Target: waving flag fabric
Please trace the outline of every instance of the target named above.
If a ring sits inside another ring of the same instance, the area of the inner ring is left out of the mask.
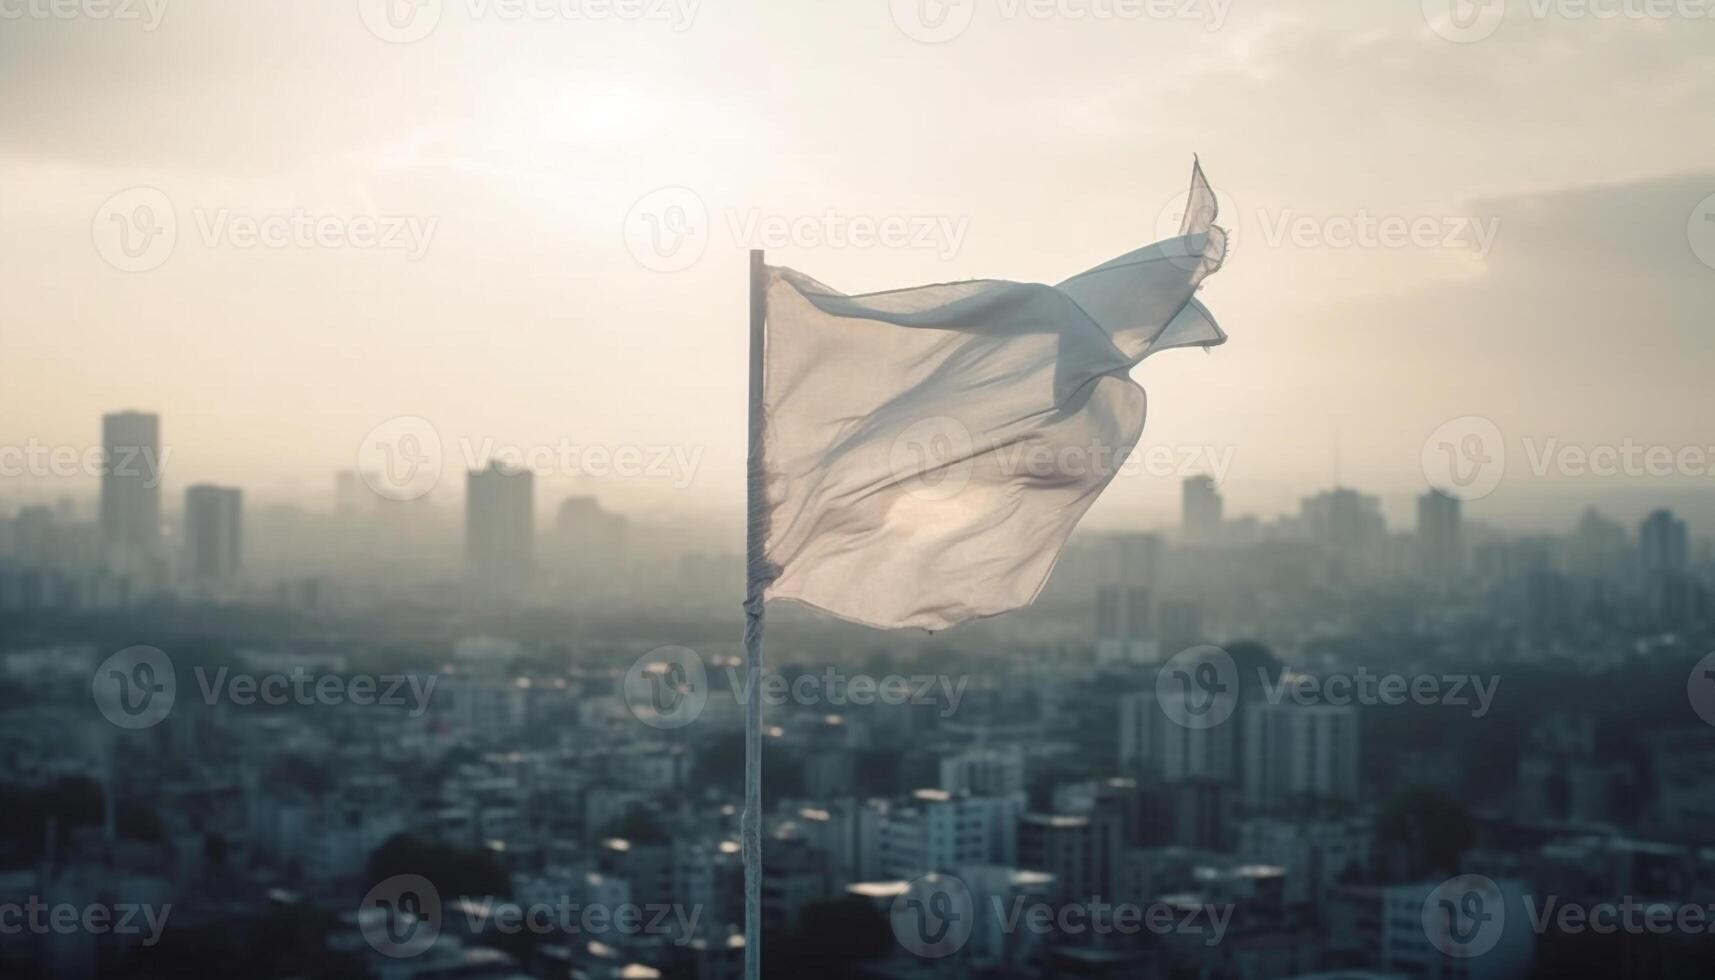
[[[1221,344],[1226,337],[1193,293],[1224,259],[1225,235],[1215,222],[1215,196],[1197,166],[1180,235],[1117,257],[1055,286],[982,279],[847,297],[789,268],[768,268],[762,397],[760,486],[752,486],[752,520],[764,522],[766,597],[796,600],[850,620],[882,628],[917,627],[934,630],[1028,605],[1041,590],[1068,536],[1142,435],[1147,398],[1128,371],[1156,350]]]

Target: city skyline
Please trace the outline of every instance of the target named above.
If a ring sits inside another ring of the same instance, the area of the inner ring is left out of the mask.
[[[1420,8],[1318,0],[1280,11],[1233,5],[1224,18],[1094,19],[977,16],[961,37],[926,45],[883,2],[772,19],[755,0],[696,5],[691,23],[536,20],[452,11],[420,42],[379,40],[350,6],[291,17],[254,6],[184,0],[151,33],[116,24],[21,20],[0,41],[0,79],[42,94],[0,111],[0,130],[17,134],[0,160],[8,196],[0,243],[9,324],[0,337],[0,445],[91,446],[88,419],[115,405],[142,405],[165,416],[183,480],[243,485],[257,502],[323,493],[324,472],[349,467],[367,431],[400,415],[431,419],[447,443],[671,447],[704,452],[690,495],[642,479],[604,490],[626,512],[742,505],[744,250],[754,245],[847,291],[975,277],[1066,274],[1158,236],[1185,161],[1201,153],[1233,231],[1233,258],[1208,293],[1245,342],[1143,366],[1138,378],[1152,390],[1149,442],[1233,452],[1232,509],[1265,515],[1289,509],[1308,487],[1340,482],[1383,493],[1402,516],[1422,490],[1416,461],[1425,438],[1450,418],[1489,417],[1505,432],[1517,480],[1483,503],[1497,522],[1529,519],[1581,489],[1574,478],[1523,476],[1532,442],[1710,448],[1699,427],[1715,270],[1700,257],[1703,201],[1715,192],[1715,165],[1693,120],[1715,90],[1703,23],[1650,16],[1517,15],[1479,43],[1449,42]],[[234,228],[298,211],[348,222],[365,217],[436,219],[427,251],[246,245]],[[159,189],[177,214],[178,246],[159,268],[128,272],[104,260],[91,236],[126,215],[102,211],[111,197],[136,187]],[[682,186],[703,204],[699,260],[683,269],[649,268],[632,249]],[[845,118],[874,120],[921,152],[879,154],[860,165],[822,151]],[[1120,480],[1090,519],[1111,526],[1140,511],[1167,519],[1177,488]],[[74,71],[80,64],[187,108],[145,124]],[[833,245],[825,231],[830,210],[837,220],[907,218],[906,247]],[[907,79],[994,71],[982,99],[937,84],[931,112],[874,118],[874,103],[924,104]],[[919,217],[963,229],[957,252],[909,246]],[[829,61],[874,83],[856,92],[819,71]],[[776,69],[815,80],[786,99],[771,80]],[[1565,282],[1614,282],[1613,301],[1563,289]],[[1095,65],[1124,54],[1130,75],[1117,89]],[[1146,94],[1179,85],[1207,100],[1152,102]],[[1383,219],[1405,222],[1401,247],[1380,244]],[[288,91],[266,81],[261,65],[305,81]],[[1412,245],[1412,221],[1431,222],[1438,233]],[[1704,475],[1667,481],[1693,493],[1710,485]],[[1497,228],[1479,260],[1473,226]],[[1649,384],[1649,399],[1618,397],[1632,382]],[[125,167],[108,159],[113,138],[129,148]],[[1384,132],[1346,120],[1397,118]],[[254,131],[259,116],[292,131]],[[241,104],[215,94],[249,86]],[[953,130],[928,120],[967,115]]]

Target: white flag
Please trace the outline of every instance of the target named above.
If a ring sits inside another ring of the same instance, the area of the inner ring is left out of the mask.
[[[1197,167],[1180,236],[1130,252],[1054,286],[982,279],[847,297],[787,268],[768,268],[762,405],[762,486],[752,488],[753,520],[762,520],[769,581],[763,597],[797,600],[843,618],[881,628],[919,627],[934,630],[1028,605],[1041,590],[1068,536],[1141,437],[1147,399],[1128,371],[1150,353],[1174,347],[1217,345],[1226,337],[1193,293],[1225,256],[1225,233],[1215,225],[1215,196]]]

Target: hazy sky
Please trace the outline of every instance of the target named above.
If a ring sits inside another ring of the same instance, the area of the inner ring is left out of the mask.
[[[1230,511],[1274,514],[1332,479],[1337,431],[1343,481],[1389,495],[1392,510],[1423,488],[1423,442],[1448,419],[1477,415],[1496,422],[1510,454],[1506,482],[1470,509],[1476,517],[1540,518],[1542,500],[1715,491],[1715,476],[1594,480],[1532,475],[1527,457],[1548,442],[1715,447],[1709,413],[1715,262],[1715,48],[1715,5],[1689,0],[1512,0],[1505,7],[1456,0],[1470,21],[1441,19],[1449,1],[1027,0],[781,2],[777,0],[400,0],[392,15],[375,0],[0,0],[0,445],[90,446],[107,409],[158,410],[172,452],[169,488],[206,480],[243,485],[259,498],[325,494],[372,428],[400,415],[428,419],[441,439],[452,500],[469,452],[488,446],[634,448],[683,461],[579,484],[634,513],[732,507],[742,496],[746,331],[744,250],[777,224],[798,233],[769,256],[848,292],[981,276],[1052,281],[1161,236],[1196,152],[1222,194],[1235,248],[1203,296],[1232,338],[1214,353],[1167,352],[1137,372],[1151,395],[1145,443],[1224,463]],[[1178,473],[1122,476],[1091,516],[1097,524],[1156,523],[1176,513]],[[177,233],[170,253],[127,254],[141,202]],[[296,215],[322,224],[266,246],[245,237]],[[903,229],[897,242],[855,246],[864,226]],[[114,4],[137,19],[98,18]]]

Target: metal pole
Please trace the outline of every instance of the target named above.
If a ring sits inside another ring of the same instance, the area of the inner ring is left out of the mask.
[[[764,493],[763,437],[764,427],[763,397],[767,276],[763,250],[750,251],[750,321],[747,492],[747,574],[744,637],[749,697],[746,703],[745,770],[745,806],[741,820],[741,840],[745,871],[745,980],[761,980],[762,804],[762,740],[761,711],[763,594],[769,578],[765,552],[767,521]]]

